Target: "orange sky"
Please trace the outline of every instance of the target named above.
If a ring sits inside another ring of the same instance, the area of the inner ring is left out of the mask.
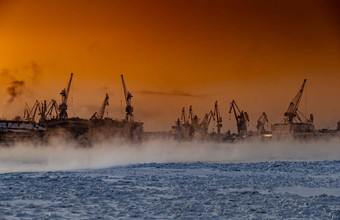
[[[89,118],[101,105],[107,91],[110,95],[109,116],[121,118],[124,111],[120,108],[121,92],[120,74],[124,74],[128,88],[132,92],[136,118],[144,122],[146,130],[168,130],[181,112],[181,107],[193,105],[194,112],[201,117],[212,108],[215,100],[219,100],[223,121],[223,132],[229,129],[235,130],[235,120],[229,120],[228,110],[230,101],[234,98],[239,106],[250,114],[251,129],[255,129],[256,121],[264,110],[268,115],[271,123],[279,122],[283,117],[284,112],[302,84],[303,79],[307,77],[307,109],[305,96],[301,104],[301,111],[314,114],[316,127],[335,128],[336,122],[340,120],[340,27],[339,4],[336,0],[276,1],[215,1],[155,0],[131,1],[8,1],[0,0],[0,117],[12,118],[23,112],[25,102],[32,103],[37,99],[41,100],[53,98],[60,100],[59,93],[66,85],[71,71],[75,74],[71,95],[69,115]],[[13,80],[24,80],[25,84],[17,98],[8,106],[9,96],[7,90]]]

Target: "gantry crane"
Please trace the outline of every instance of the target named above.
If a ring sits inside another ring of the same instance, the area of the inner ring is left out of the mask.
[[[62,119],[66,119],[68,118],[67,109],[67,103],[71,86],[73,75],[73,73],[71,73],[71,74],[67,88],[62,90],[60,94],[62,98],[62,102],[59,106],[59,118]]]
[[[307,122],[313,122],[313,116],[311,113],[310,118],[311,119],[308,119],[298,110],[301,99],[305,86],[307,79],[304,79],[303,83],[299,91],[292,101],[292,103],[291,101],[287,110],[284,114],[285,118],[284,116],[283,122],[291,124],[295,122],[299,123],[303,123],[301,116],[306,119]]]
[[[268,124],[268,118],[265,112],[263,112],[259,119],[257,121],[257,130],[260,134],[264,134],[265,132],[265,126],[267,122]]]
[[[133,121],[133,108],[131,104],[131,98],[133,97],[131,93],[128,91],[127,91],[123,75],[121,75],[122,82],[124,93],[124,95],[126,103],[126,120],[129,121]]]
[[[94,114],[91,118],[91,120],[94,119],[98,119],[102,120],[104,117],[106,107],[109,105],[109,96],[106,92],[106,95],[103,103],[99,111],[100,112],[95,112]]]
[[[238,135],[241,136],[246,135],[247,133],[247,122],[249,122],[249,117],[247,113],[240,110],[235,101],[233,100],[230,105],[230,108],[229,113],[230,115],[233,109],[234,114],[237,124]]]
[[[222,118],[219,111],[218,105],[218,101],[215,102],[214,111],[214,117],[216,117],[216,121],[217,133],[220,134],[220,132],[222,125]]]

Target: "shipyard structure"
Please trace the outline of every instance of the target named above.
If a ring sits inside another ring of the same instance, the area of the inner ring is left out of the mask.
[[[68,101],[73,78],[73,73],[71,73],[70,78],[68,82],[67,87],[60,92],[62,102],[58,105],[57,101],[53,99],[50,101],[45,100],[41,102],[37,101],[31,108],[26,104],[23,118],[18,117],[14,120],[0,120],[0,142],[4,144],[9,144],[15,141],[36,141],[41,142],[48,140],[50,137],[61,134],[75,140],[83,146],[91,146],[92,143],[113,138],[118,138],[125,141],[141,142],[143,135],[143,123],[134,120],[133,109],[131,101],[133,95],[127,90],[123,75],[121,77],[123,87],[126,106],[126,114],[125,118],[120,120],[106,117],[104,117],[105,111],[109,104],[109,95],[105,93],[105,99],[98,112],[96,112],[89,118],[69,117],[68,112]]]
[[[269,123],[267,114],[263,112],[256,122],[256,131],[249,130],[250,115],[237,104],[235,100],[232,100],[229,107],[229,119],[235,118],[237,134],[229,131],[223,133],[221,129],[223,125],[220,111],[218,101],[215,102],[211,110],[204,114],[201,120],[195,113],[192,106],[189,107],[188,114],[184,106],[179,116],[172,127],[170,132],[144,132],[143,123],[134,119],[134,109],[132,105],[132,94],[127,89],[123,75],[121,75],[121,80],[124,93],[125,107],[125,118],[121,119],[115,119],[104,116],[109,104],[109,95],[105,94],[104,100],[98,110],[90,118],[69,117],[68,110],[68,101],[73,79],[73,73],[71,73],[67,86],[60,92],[61,102],[59,105],[55,99],[49,101],[45,100],[41,102],[36,101],[31,109],[26,103],[23,118],[17,117],[13,120],[0,120],[0,145],[7,145],[19,141],[30,141],[47,142],[51,136],[62,135],[76,141],[82,146],[90,146],[95,143],[112,139],[136,143],[140,143],[144,139],[151,139],[155,138],[170,139],[181,142],[184,141],[201,141],[232,142],[252,140],[260,140],[264,141],[285,139],[289,138],[303,140],[308,140],[318,138],[340,137],[340,120],[337,124],[337,130],[323,129],[315,130],[313,122],[315,121],[312,113],[308,118],[299,111],[299,106],[306,85],[307,79],[304,80],[300,89],[288,106],[288,109],[284,112],[282,122],[271,124],[271,130],[267,130]],[[212,132],[208,131],[212,126]]]
[[[197,115],[193,115],[192,106],[190,106],[188,116],[186,116],[185,107],[183,107],[181,117],[177,119],[174,126],[172,126],[172,134],[175,140],[183,141],[200,140],[210,140],[228,142],[251,140],[272,140],[291,139],[308,140],[318,138],[325,138],[337,136],[340,137],[340,120],[337,124],[337,129],[333,130],[327,129],[315,130],[313,122],[314,122],[314,117],[312,113],[308,118],[299,111],[299,106],[305,87],[307,81],[305,78],[300,89],[294,98],[289,104],[288,108],[284,114],[284,117],[282,121],[271,125],[271,130],[267,130],[264,128],[268,127],[269,122],[267,114],[264,111],[258,118],[255,131],[249,130],[249,126],[250,118],[247,112],[241,109],[237,104],[235,100],[230,101],[229,115],[235,117],[237,133],[232,133],[229,131],[221,134],[222,120],[216,100],[213,110],[205,114],[201,122]],[[210,133],[208,132],[208,128],[211,121],[215,121],[215,129]]]

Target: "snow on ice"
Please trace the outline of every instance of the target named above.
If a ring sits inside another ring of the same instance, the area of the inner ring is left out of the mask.
[[[200,143],[166,143],[152,142],[136,146],[103,143],[92,148],[79,148],[58,140],[47,146],[31,146],[27,144],[21,144],[8,148],[0,148],[0,202],[0,219],[173,219],[340,219],[340,151],[338,140],[315,143],[301,142],[289,143],[250,143],[244,142],[236,144]]]

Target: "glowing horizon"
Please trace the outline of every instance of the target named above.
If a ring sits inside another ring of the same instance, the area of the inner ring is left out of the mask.
[[[230,100],[235,99],[239,106],[250,114],[250,129],[254,130],[258,118],[263,112],[267,112],[271,124],[281,121],[285,111],[299,89],[304,78],[307,78],[307,87],[301,105],[301,111],[307,115],[314,113],[316,128],[335,128],[339,119],[340,98],[335,94],[340,94],[340,36],[338,6],[337,1],[278,1],[274,2],[260,1],[255,2],[251,1],[240,2],[234,1],[178,1],[60,1],[50,2],[38,1],[0,1],[0,71],[1,75],[0,100],[0,117],[12,118],[23,113],[25,102],[33,106],[34,100],[55,99],[60,102],[59,92],[66,86],[70,72],[75,74],[70,96],[69,115],[89,118],[100,106],[107,92],[110,96],[109,117],[122,118],[125,112],[121,107],[121,87],[120,74],[124,74],[128,90],[132,92],[136,119],[143,121],[147,130],[169,130],[181,113],[181,107],[193,105],[194,113],[203,119],[203,115],[213,109],[214,102],[218,100],[223,119],[222,133],[228,130],[236,131],[234,119],[229,121],[228,113]],[[21,92],[13,102],[8,104],[9,97],[8,90],[14,81],[24,81]]]

